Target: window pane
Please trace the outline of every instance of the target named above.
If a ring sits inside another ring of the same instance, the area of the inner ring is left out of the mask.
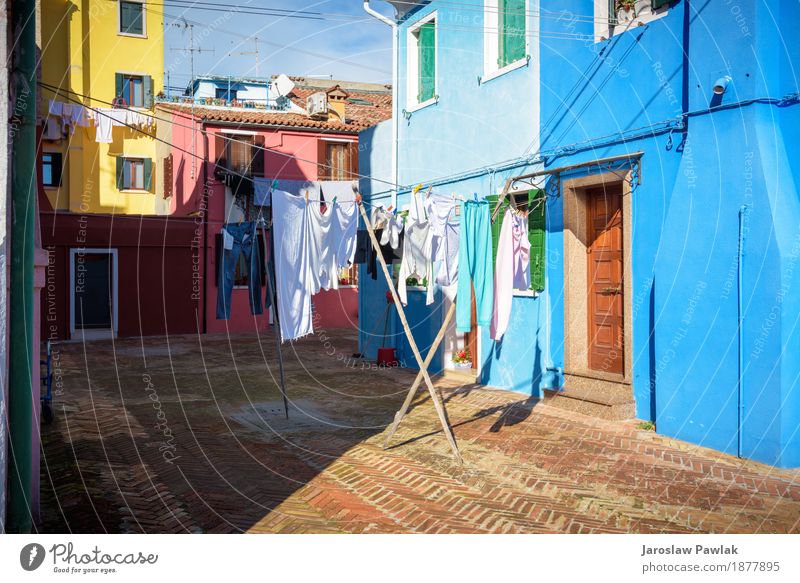
[[[228,141],[230,154],[229,158],[230,162],[229,168],[237,173],[247,175],[250,170],[250,165],[252,161],[252,136],[241,136],[235,135]]]
[[[132,187],[131,182],[131,160],[125,160],[123,167],[123,186],[125,189],[129,189]]]
[[[131,34],[143,34],[143,4],[136,2],[130,2],[120,1],[120,32]]]
[[[54,168],[55,160],[53,154],[46,154],[46,153],[42,155],[42,166],[43,184],[46,186],[55,186],[54,179]]]
[[[134,164],[135,173],[134,174],[134,188],[138,189],[142,189],[144,186],[144,165],[142,161],[137,160]]]
[[[328,145],[328,163],[330,167],[330,180],[344,180],[347,169],[346,158],[346,144],[332,143]]]
[[[130,105],[139,107],[143,106],[143,83],[141,78],[131,78],[131,98]]]

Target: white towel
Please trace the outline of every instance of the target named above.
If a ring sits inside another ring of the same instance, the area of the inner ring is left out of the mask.
[[[272,192],[273,230],[275,245],[276,284],[278,295],[278,311],[282,341],[298,339],[313,333],[313,327],[311,297],[318,280],[315,276],[319,263],[316,244],[312,238],[312,233],[309,208],[304,197],[295,196],[282,190],[276,190]]]
[[[111,143],[113,140],[112,128],[116,126],[124,126],[128,118],[128,111],[124,109],[99,109],[95,112],[96,142],[101,143]]]

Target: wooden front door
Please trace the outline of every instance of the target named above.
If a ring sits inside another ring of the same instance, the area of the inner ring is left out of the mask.
[[[588,361],[590,369],[610,373],[623,374],[624,358],[624,323],[623,316],[624,294],[622,194],[621,185],[594,189],[587,191],[588,241]]]
[[[474,293],[472,289],[471,300],[471,328],[470,332],[464,334],[464,347],[469,351],[472,358],[472,369],[477,371],[478,364],[477,360],[478,338],[478,334],[476,310],[476,301]]]

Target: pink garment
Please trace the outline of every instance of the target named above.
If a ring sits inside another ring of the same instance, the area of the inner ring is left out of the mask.
[[[504,216],[499,239],[495,266],[493,315],[490,330],[491,337],[497,341],[501,340],[508,327],[512,305],[514,289],[525,290],[530,289],[530,243],[528,237],[528,224],[527,217],[521,216],[509,209]]]

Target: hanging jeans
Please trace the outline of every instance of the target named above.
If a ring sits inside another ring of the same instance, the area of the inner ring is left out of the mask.
[[[256,225],[253,221],[239,224],[226,224],[223,228],[223,248],[220,261],[217,301],[217,319],[228,320],[230,316],[231,304],[237,263],[242,253],[248,268],[248,288],[251,313],[256,316],[263,313],[261,298],[261,251],[258,241]]]
[[[456,324],[457,332],[470,332],[472,327],[471,316],[471,292],[473,287],[475,293],[477,326],[489,326],[492,318],[494,293],[493,268],[490,217],[490,203],[484,200],[480,201],[467,201],[462,204],[458,270],[459,277],[457,290]]]

